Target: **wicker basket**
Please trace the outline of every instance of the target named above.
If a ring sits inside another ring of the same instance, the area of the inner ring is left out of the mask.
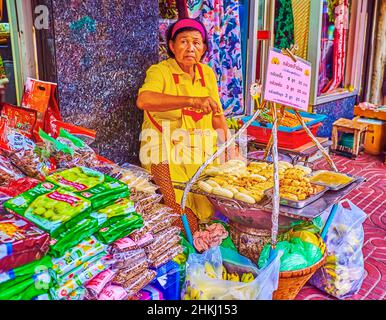
[[[294,300],[299,292],[316,271],[324,265],[327,255],[327,250],[321,260],[310,267],[299,270],[291,271],[280,272],[278,288],[273,294],[273,300]]]
[[[230,224],[230,232],[231,238],[240,254],[245,256],[252,260],[252,262],[257,263],[259,257],[265,245],[271,241],[271,230],[261,229],[249,228],[239,224],[231,222]]]

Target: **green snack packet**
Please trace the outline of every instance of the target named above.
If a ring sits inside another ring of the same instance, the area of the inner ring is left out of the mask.
[[[91,202],[77,194],[69,192],[60,188],[52,192],[38,197],[29,206],[25,213],[25,217],[32,222],[55,238],[59,236],[63,232],[74,226],[91,212]]]
[[[109,244],[130,234],[135,230],[140,229],[143,225],[143,221],[142,216],[136,213],[132,213],[124,216],[120,219],[113,221],[107,221],[103,224],[101,229],[94,236],[101,242],[105,244]]]
[[[53,266],[52,259],[50,256],[46,255],[45,257],[40,260],[36,261],[30,263],[8,271],[1,274],[0,275],[0,284],[10,281],[17,279],[20,277],[31,276],[38,274],[42,272],[46,271]],[[0,286],[0,290],[2,289],[1,284]]]
[[[131,214],[135,212],[134,202],[127,198],[119,198],[109,205],[108,206],[98,210],[91,213],[91,217],[97,219],[101,228],[122,219],[122,216]],[[105,222],[109,221],[109,223]]]
[[[74,192],[91,201],[94,210],[96,210],[107,205],[113,201],[120,198],[128,197],[130,193],[127,185],[120,181],[94,170],[83,167],[77,167],[55,173],[47,177],[47,180],[68,190]]]
[[[50,148],[55,150],[61,152],[72,155],[74,154],[74,150],[58,141],[50,136],[41,129],[39,129],[39,135],[42,140],[48,145],[50,146]],[[54,150],[48,150],[51,152]]]
[[[71,134],[67,131],[65,129],[61,128],[59,133],[59,137],[64,138],[70,141],[75,147],[80,148],[85,148],[86,146],[85,142],[79,138]]]
[[[67,230],[63,233],[57,238],[52,240],[49,252],[53,257],[58,258],[64,255],[66,251],[72,248],[90,236],[99,229],[99,224],[97,220],[93,218],[85,218],[79,222],[74,226]]]
[[[25,192],[20,194],[20,195],[9,200],[4,203],[4,208],[9,212],[18,214],[24,216],[26,211],[34,200],[41,196],[52,192],[58,188],[56,185],[49,182],[45,182],[39,184],[33,188]]]
[[[17,278],[13,281],[9,281],[2,285],[0,291],[0,300],[12,300],[31,299],[35,296],[48,291],[52,285],[50,276],[47,271],[33,276],[32,275]],[[33,287],[37,290],[32,291],[31,287]],[[30,288],[30,292],[26,291]]]

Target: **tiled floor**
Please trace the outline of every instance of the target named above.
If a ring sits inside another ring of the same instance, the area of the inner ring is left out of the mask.
[[[368,180],[346,197],[363,210],[369,216],[364,224],[365,240],[363,248],[363,252],[365,263],[366,276],[359,292],[348,299],[353,300],[386,300],[386,166],[382,162],[382,158],[368,155],[362,155],[356,160],[351,160],[347,158],[338,156],[332,156],[340,172],[350,173],[364,177]],[[330,300],[335,298],[324,293],[310,285],[306,285],[297,296],[296,300]],[[329,167],[323,159],[322,160],[318,162],[316,167],[320,169]]]

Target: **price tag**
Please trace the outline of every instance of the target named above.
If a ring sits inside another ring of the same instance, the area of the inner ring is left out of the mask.
[[[269,54],[267,72],[265,84],[264,95],[265,100],[274,102],[302,110],[307,111],[309,102],[311,77],[311,64],[308,62],[296,56],[297,62],[295,62],[288,56],[284,55],[277,49],[272,49],[271,47]]]

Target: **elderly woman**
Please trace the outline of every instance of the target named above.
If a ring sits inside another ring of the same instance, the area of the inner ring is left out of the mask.
[[[212,69],[208,66],[200,63],[208,48],[208,41],[206,29],[200,22],[192,19],[182,19],[170,26],[167,34],[169,59],[153,65],[148,69],[145,81],[139,92],[137,103],[138,108],[144,110],[144,119],[142,129],[140,159],[143,166],[151,171],[164,196],[165,203],[180,213],[180,205],[183,192],[173,188],[172,182],[187,182],[205,161],[215,150],[218,138],[224,142],[230,135],[220,102],[216,78]],[[199,195],[190,194],[187,200],[187,216],[192,231],[197,230],[198,223],[204,223],[208,221],[215,211],[207,198]]]

